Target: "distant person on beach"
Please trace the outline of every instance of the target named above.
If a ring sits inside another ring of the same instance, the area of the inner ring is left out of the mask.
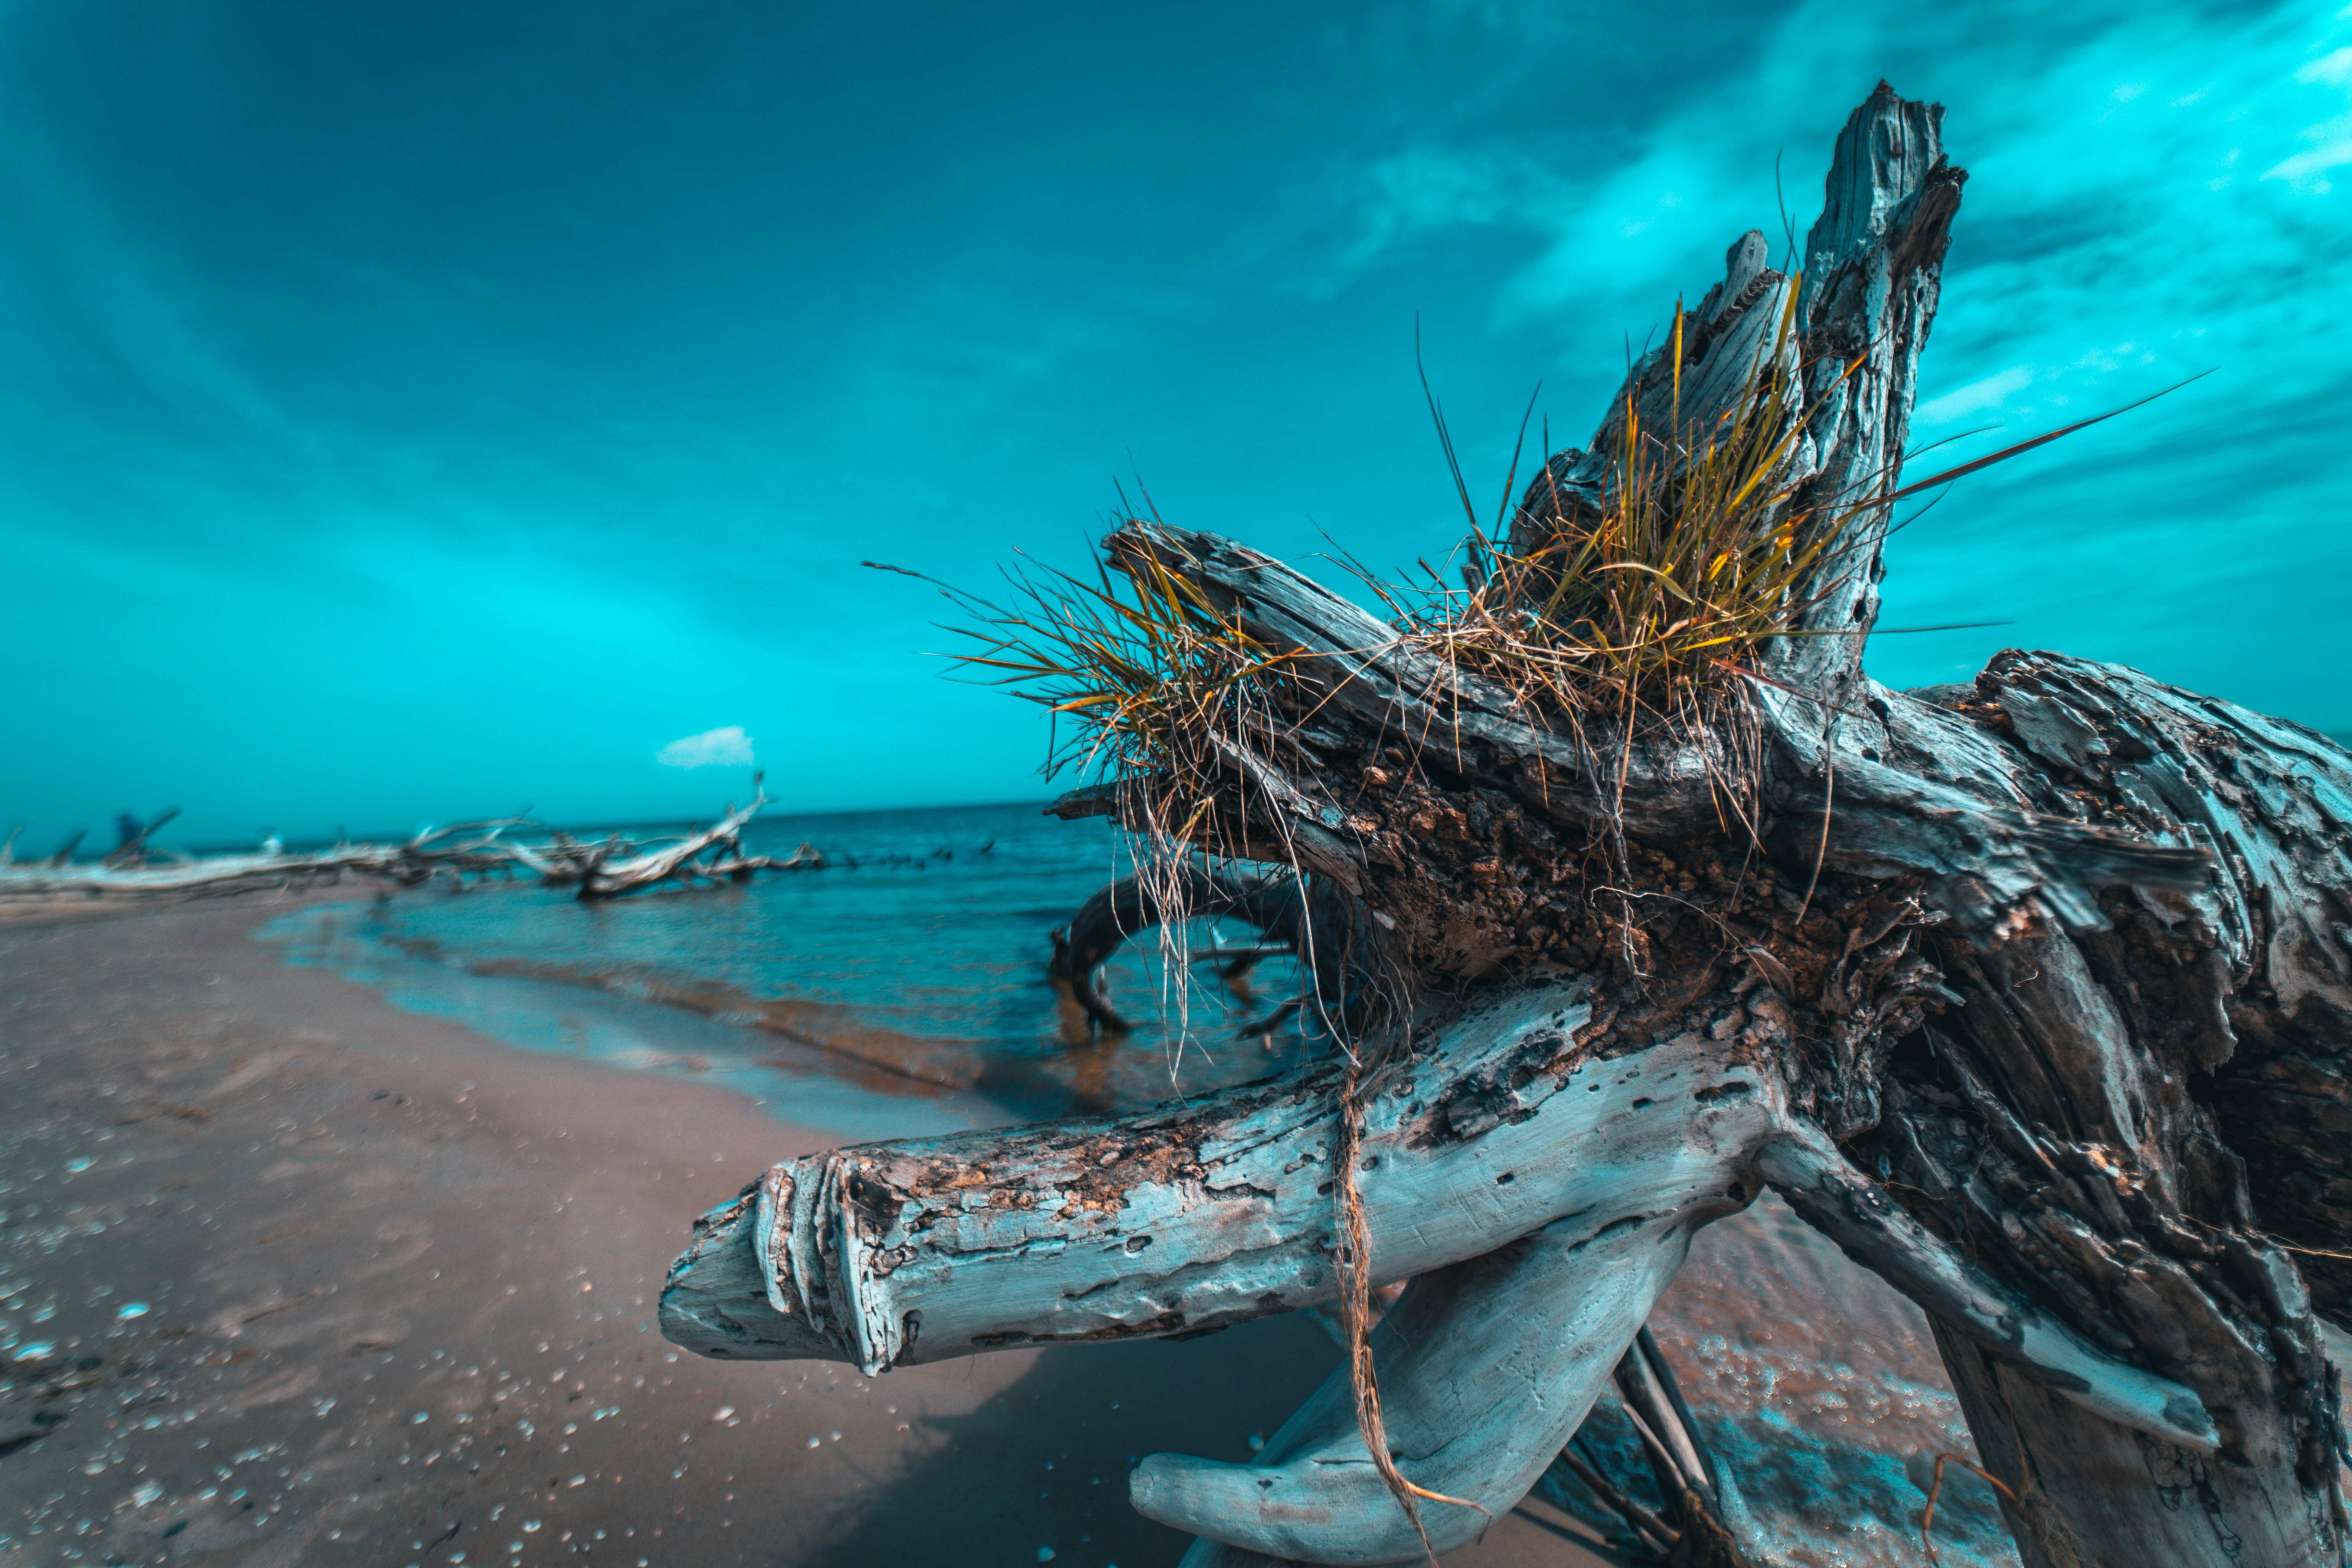
[[[144,829],[141,822],[126,811],[119,811],[116,826],[119,837],[119,847],[127,847],[134,843],[142,836]]]
[[[273,828],[265,828],[265,837],[261,845],[261,853],[267,857],[275,858],[284,855],[284,847],[281,840]]]

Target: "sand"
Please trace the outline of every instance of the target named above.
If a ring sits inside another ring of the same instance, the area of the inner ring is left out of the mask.
[[[0,1344],[19,1344],[0,1394],[0,1563],[389,1564],[1172,1564],[1186,1542],[1128,1508],[1125,1474],[1136,1456],[1169,1449],[1238,1460],[1338,1363],[1325,1327],[1300,1314],[1184,1342],[1019,1351],[866,1379],[829,1363],[712,1363],[668,1347],[653,1325],[656,1292],[693,1218],[776,1160],[843,1142],[691,1079],[613,1069],[504,1046],[454,1024],[405,1013],[321,970],[288,968],[250,932],[289,903],[262,899],[0,928]],[[1951,1413],[1916,1310],[1762,1211],[1708,1231],[1659,1330],[1702,1412],[1774,1408],[1752,1475],[1776,1490],[1819,1486],[1822,1452],[1880,1457],[1897,1483],[1950,1435]],[[1621,1562],[1590,1524],[1533,1498],[1448,1568],[1562,1568]],[[1792,1561],[1914,1562],[1916,1544],[1894,1536],[1916,1491],[1850,1531],[1852,1551],[1798,1550]],[[1841,1300],[1834,1331],[1769,1301]],[[1860,1361],[1862,1375],[1807,1382],[1805,1365]]]

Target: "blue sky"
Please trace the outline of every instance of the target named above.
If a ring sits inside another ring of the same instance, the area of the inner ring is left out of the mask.
[[[1635,342],[1753,226],[1776,235],[1775,156],[1794,224],[1811,222],[1832,135],[1877,79],[1948,105],[1948,146],[1969,170],[1916,431],[1967,456],[2212,368],[2192,389],[1963,485],[1895,542],[1887,624],[2000,619],[2010,626],[1879,640],[1871,667],[1896,685],[1960,678],[2011,643],[2115,659],[2329,730],[2350,730],[2352,511],[2342,459],[2352,397],[2352,6],[1698,4],[1635,17],[1622,5],[816,7],[744,4],[0,0],[0,818],[37,849],[69,826],[180,802],[188,840],[403,827],[534,802],[550,821],[704,813],[742,788],[740,770],[656,763],[677,739],[740,727],[788,809],[1034,796],[1046,731],[1026,704],[941,679],[929,591],[856,566],[880,558],[979,586],[1016,551],[1075,566],[1133,464],[1167,516],[1301,557],[1333,539],[1376,564],[1444,548],[1459,521],[1412,372],[1414,315],[1475,489],[1498,492],[1517,412],[1538,380],[1556,445],[1583,438]]]

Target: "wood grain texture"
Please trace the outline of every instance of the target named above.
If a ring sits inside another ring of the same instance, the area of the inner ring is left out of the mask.
[[[754,1246],[765,1259],[763,1295],[777,1316],[811,1326],[827,1354],[874,1371],[1012,1345],[1192,1333],[1336,1298],[1332,1180],[1336,1071],[1324,1066],[1123,1119],[1077,1119],[1026,1128],[842,1150],[779,1165],[758,1188]],[[1563,1218],[1597,1232],[1633,1215],[1726,1211],[1745,1202],[1748,1157],[1776,1124],[1773,1086],[1735,1048],[1696,1035],[1610,1058],[1576,1046],[1590,1007],[1571,991],[1529,985],[1470,1013],[1390,1084],[1368,1110],[1359,1181],[1381,1279],[1405,1279],[1466,1259]],[[735,1349],[666,1307],[666,1331],[683,1342]],[[712,1215],[714,1226],[742,1220],[732,1209]]]

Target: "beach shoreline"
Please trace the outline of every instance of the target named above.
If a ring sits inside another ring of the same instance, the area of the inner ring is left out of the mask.
[[[724,1364],[677,1352],[652,1327],[656,1291],[693,1219],[775,1161],[843,1142],[824,1129],[791,1127],[724,1088],[511,1047],[451,1021],[404,1011],[328,971],[290,966],[253,931],[303,902],[352,898],[345,888],[0,925],[0,1316],[16,1352],[0,1398],[0,1562],[284,1563],[1173,1563],[1185,1541],[1128,1508],[1129,1457],[1170,1448],[1238,1460],[1338,1363],[1327,1332],[1305,1315],[1245,1325],[1203,1340],[1011,1352],[867,1378],[829,1363]],[[1615,1562],[1590,1528],[1537,1498],[1451,1562],[1486,1567]]]

